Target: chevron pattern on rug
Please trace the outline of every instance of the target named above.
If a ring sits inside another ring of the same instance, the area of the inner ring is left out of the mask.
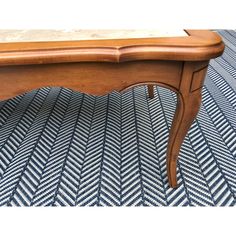
[[[218,30],[226,44],[225,53],[220,57],[211,61],[202,93],[203,97],[201,108],[184,141],[179,155],[177,179],[180,186],[176,189],[169,188],[166,169],[166,151],[169,132],[176,106],[176,95],[169,90],[159,87],[155,87],[155,99],[148,99],[146,86],[137,87],[123,94],[114,91],[108,95],[99,97],[91,96],[63,88],[42,88],[0,103],[0,206],[7,206],[236,206],[236,31],[230,30]]]

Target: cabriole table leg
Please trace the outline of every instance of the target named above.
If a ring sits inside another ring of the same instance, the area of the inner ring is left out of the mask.
[[[193,121],[196,117],[200,107],[201,103],[201,87],[202,87],[207,69],[207,62],[198,63],[185,63],[183,70],[179,91],[177,93],[177,105],[170,132],[167,150],[167,169],[168,179],[170,187],[175,188],[177,187],[177,175],[176,171],[177,167],[177,161],[180,149],[186,135]]]
[[[170,186],[174,188],[177,187],[177,178],[176,176],[177,160],[180,148],[188,130],[190,127],[198,112],[201,102],[201,91],[197,91],[189,96],[184,96],[180,94],[177,95],[178,99],[176,111],[173,121],[170,133],[167,152],[167,168],[168,178]]]

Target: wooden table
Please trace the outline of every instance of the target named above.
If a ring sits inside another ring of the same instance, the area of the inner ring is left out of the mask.
[[[153,85],[163,86],[176,92],[178,100],[177,107],[170,132],[167,153],[167,170],[170,187],[177,187],[176,170],[176,163],[181,145],[189,128],[197,114],[201,103],[201,91],[210,58],[220,57],[225,47],[221,39],[216,33],[205,30],[190,30],[171,32],[155,31],[157,30],[141,31],[131,30],[127,31],[105,30],[79,30],[72,32],[64,32],[32,31],[30,35],[28,31],[20,32],[10,39],[10,31],[0,31],[0,99],[4,100],[37,88],[48,86],[57,86],[66,87],[90,94],[101,95],[111,92],[112,90],[123,91],[138,85],[148,85],[149,97],[154,97]],[[50,40],[54,32],[58,40]]]

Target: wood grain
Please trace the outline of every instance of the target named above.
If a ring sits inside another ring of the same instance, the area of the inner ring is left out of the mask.
[[[0,74],[1,88],[0,99],[4,100],[37,88],[48,86],[65,87],[73,89],[82,92],[95,95],[104,95],[114,90],[121,91],[131,86],[138,84],[158,83],[166,84],[173,88],[178,89],[180,77],[181,77],[182,63],[173,61],[169,62],[163,61],[137,61],[118,64],[114,63],[103,62],[95,63],[97,62],[90,63],[86,62],[36,65],[10,66],[0,67]]]
[[[224,49],[224,45],[220,37],[216,33],[205,30],[186,30],[189,36],[183,37],[144,38],[136,39],[115,39],[71,41],[43,42],[30,42],[8,43],[0,43],[0,65],[44,64],[49,63],[54,63],[91,61],[96,62],[100,61],[116,62],[116,63],[120,62],[140,60],[162,60],[195,61],[207,60],[219,56]]]
[[[204,68],[208,63],[208,61],[205,61],[196,63],[192,62],[185,62],[184,65],[181,79],[181,83],[179,88],[177,92],[177,105],[170,132],[167,150],[167,167],[168,179],[171,187],[177,187],[177,176],[176,172],[177,166],[177,162],[179,151],[187,132],[196,116],[200,107],[201,103],[201,87],[192,91],[191,89],[193,76],[195,71],[200,71],[200,68]],[[205,77],[205,73],[199,73],[198,76],[199,84],[203,84],[203,82]]]

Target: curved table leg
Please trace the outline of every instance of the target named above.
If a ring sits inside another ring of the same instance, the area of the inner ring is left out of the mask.
[[[177,179],[176,175],[177,163],[178,154],[186,134],[197,114],[200,107],[201,101],[201,89],[188,95],[184,95],[184,96],[180,93],[177,95],[178,99],[175,115],[173,120],[172,125],[170,132],[168,145],[167,152],[167,166],[168,180],[171,187],[173,188],[177,187]]]
[[[204,61],[200,62],[184,62],[183,69],[179,88],[177,92],[177,105],[175,114],[173,119],[172,124],[170,131],[168,144],[167,151],[167,170],[169,185],[173,188],[177,187],[177,178],[176,174],[178,154],[187,132],[191,125],[193,121],[196,117],[201,104],[201,89],[203,85],[206,72],[209,61]]]

